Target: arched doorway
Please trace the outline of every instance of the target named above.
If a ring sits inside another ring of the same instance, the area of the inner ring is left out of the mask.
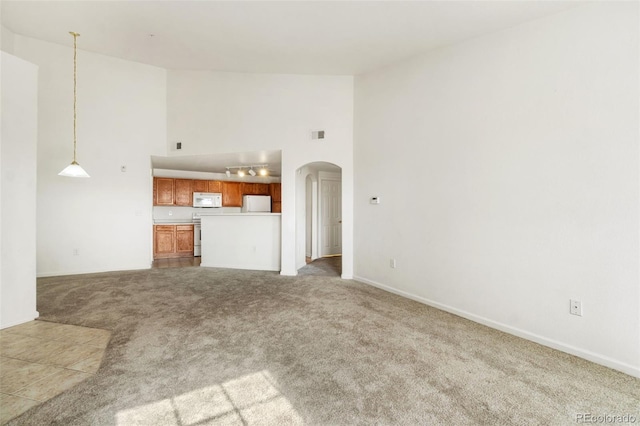
[[[342,268],[342,169],[338,166],[325,162],[313,162],[298,169],[298,178],[296,184],[296,227],[297,233],[296,268],[299,275],[313,275],[340,276]]]

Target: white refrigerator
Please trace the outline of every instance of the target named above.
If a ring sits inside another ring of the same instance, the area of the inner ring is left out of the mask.
[[[241,212],[271,212],[271,196],[245,195],[243,199]]]

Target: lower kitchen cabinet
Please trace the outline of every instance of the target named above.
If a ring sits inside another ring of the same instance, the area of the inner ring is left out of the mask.
[[[154,225],[154,251],[153,255],[154,259],[185,257],[192,257],[194,253],[194,225]]]
[[[172,257],[175,252],[175,226],[171,225],[156,225],[154,228],[154,258]]]
[[[183,254],[186,256],[193,256],[194,252],[194,225],[176,225],[176,254]]]

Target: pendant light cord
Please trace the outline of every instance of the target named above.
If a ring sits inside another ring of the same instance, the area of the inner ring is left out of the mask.
[[[77,133],[76,129],[77,115],[77,56],[77,38],[80,34],[73,32],[69,32],[74,38],[74,71],[73,78],[74,84],[73,107],[73,131],[74,149],[73,164],[77,164],[76,158],[77,142]]]

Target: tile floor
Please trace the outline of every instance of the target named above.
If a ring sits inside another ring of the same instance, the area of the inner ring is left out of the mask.
[[[0,424],[3,424],[32,407],[45,401],[74,386],[94,374],[99,368],[107,345],[111,336],[110,332],[106,330],[54,323],[38,320],[0,330]]]

